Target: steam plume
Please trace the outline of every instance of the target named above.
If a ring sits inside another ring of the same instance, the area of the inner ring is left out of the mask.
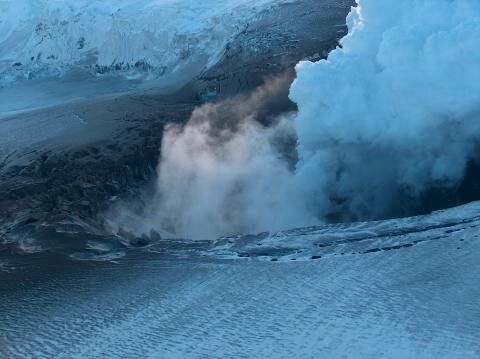
[[[159,167],[158,191],[147,211],[146,223],[160,231],[169,230],[177,235],[189,237],[199,237],[261,231],[270,228],[278,228],[304,224],[314,220],[303,206],[303,194],[294,186],[291,154],[295,149],[295,136],[291,116],[271,117],[266,115],[275,105],[276,100],[287,87],[288,78],[280,77],[269,81],[250,95],[214,104],[207,104],[195,109],[187,126],[170,125],[166,130],[162,148],[162,158]]]
[[[217,104],[207,104],[195,111],[189,123],[183,129],[173,126],[167,129],[159,170],[158,191],[143,222],[146,227],[161,229],[169,228],[178,234],[196,237],[276,229],[318,223],[333,215],[345,219],[382,217],[393,213],[403,195],[416,197],[431,186],[454,186],[462,179],[467,162],[474,156],[480,133],[480,9],[476,0],[361,0],[347,18],[349,33],[327,59],[316,63],[302,62],[297,67],[297,78],[291,88],[290,98],[298,105],[298,113],[260,123],[257,116],[263,105],[274,94],[275,84],[268,84],[250,96]],[[285,157],[285,140],[297,143],[297,158]]]
[[[327,60],[316,63],[303,62],[297,66],[298,77],[291,90],[291,98],[298,104],[299,112],[296,121],[300,158],[295,179],[311,194],[307,200],[314,201],[315,207],[354,214],[358,217],[375,217],[388,214],[396,204],[402,191],[415,196],[431,185],[453,186],[461,180],[468,160],[480,135],[480,48],[477,43],[480,36],[480,9],[476,0],[394,0],[386,1],[362,0],[348,17],[349,34],[342,40],[342,47],[333,51]],[[327,192],[329,200],[323,203]]]

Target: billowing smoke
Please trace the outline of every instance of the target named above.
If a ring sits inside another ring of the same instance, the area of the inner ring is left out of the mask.
[[[251,232],[314,224],[330,218],[341,219],[376,218],[394,214],[405,197],[416,198],[431,186],[453,187],[463,178],[468,161],[474,156],[480,133],[480,8],[477,0],[361,0],[347,18],[349,33],[327,59],[316,63],[302,62],[297,67],[297,78],[291,88],[290,98],[298,105],[298,113],[265,121],[261,112],[277,85],[271,82],[248,97],[203,106],[196,110],[187,126],[167,128],[162,151],[157,192],[142,221],[143,231],[149,229],[166,230],[181,236],[199,237],[240,232]]]
[[[188,238],[200,238],[218,235],[261,231],[270,228],[280,228],[310,223],[315,220],[304,207],[304,195],[292,180],[295,161],[295,134],[291,114],[273,115],[282,106],[279,101],[285,101],[291,77],[282,76],[267,80],[265,84],[252,93],[217,103],[205,104],[195,110],[186,126],[173,124],[166,128],[162,146],[162,156],[158,170],[159,174],[156,194],[142,213],[141,232],[148,232],[152,228],[160,232]]]
[[[341,41],[342,46],[331,53],[328,60],[317,63],[303,62],[297,66],[298,77],[291,90],[291,98],[298,104],[299,112],[296,121],[300,158],[296,171],[297,183],[310,193],[307,199],[323,212],[326,205],[328,212],[347,213],[359,218],[385,216],[394,213],[400,197],[407,195],[415,197],[429,186],[454,186],[460,181],[480,134],[480,8],[477,0],[394,0],[388,1],[362,0],[348,17],[349,34]],[[324,203],[326,192],[330,199]]]

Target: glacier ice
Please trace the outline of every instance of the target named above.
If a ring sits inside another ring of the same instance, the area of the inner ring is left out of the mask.
[[[83,0],[76,1],[22,0],[15,1],[0,0],[0,83],[4,84],[24,78],[33,78],[64,75],[68,71],[84,71],[97,74],[118,70],[131,77],[157,78],[166,73],[179,72],[188,68],[194,60],[206,65],[213,63],[231,38],[245,29],[249,21],[269,5],[288,2],[284,0],[239,1],[235,0],[222,1],[158,0],[87,1]]]

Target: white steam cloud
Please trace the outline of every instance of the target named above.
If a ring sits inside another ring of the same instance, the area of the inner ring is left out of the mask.
[[[316,207],[331,209],[341,203],[341,208],[359,216],[378,216],[389,211],[395,202],[400,191],[419,193],[431,184],[454,185],[462,178],[466,164],[480,135],[480,10],[478,0],[392,0],[386,1],[362,0],[348,17],[349,34],[342,40],[342,46],[331,53],[328,60],[317,63],[303,62],[297,66],[298,77],[291,89],[291,98],[300,106],[296,121],[300,158],[296,173],[297,181],[312,195],[307,199],[315,202]],[[325,193],[329,194],[330,201],[323,204]]]
[[[166,231],[178,236],[189,238],[201,238],[218,235],[257,232],[270,228],[277,228],[308,224],[315,220],[304,207],[304,195],[292,180],[291,160],[286,158],[295,148],[295,139],[293,123],[289,115],[272,119],[261,115],[276,104],[273,100],[281,89],[288,88],[285,77],[270,80],[248,96],[243,96],[214,104],[205,104],[195,110],[186,126],[171,125],[165,130],[156,196],[150,201],[142,215],[142,233],[152,228],[162,233]],[[261,116],[266,123],[257,122]]]
[[[265,127],[257,122],[258,111],[271,94],[275,84],[268,84],[249,97],[218,104],[208,104],[196,110],[188,124],[182,128],[170,127],[166,132],[159,169],[158,191],[142,220],[142,229],[168,230],[180,236],[200,237],[240,232],[256,232],[317,223],[330,215],[343,214],[344,218],[365,218],[386,215],[396,205],[401,194],[417,195],[432,185],[453,186],[462,179],[468,161],[472,157],[480,135],[480,7],[477,0],[361,0],[347,18],[349,33],[327,59],[316,63],[302,62],[297,67],[298,76],[291,88],[290,98],[299,105],[297,114],[274,120]],[[296,138],[297,157],[292,164],[284,155],[285,146],[278,146],[286,138]],[[225,116],[225,108],[234,108],[233,115]]]

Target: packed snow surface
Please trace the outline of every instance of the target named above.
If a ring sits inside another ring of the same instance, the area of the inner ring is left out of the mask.
[[[16,271],[8,263],[0,264],[0,279],[5,287],[0,296],[0,356],[11,358],[35,357],[122,358],[198,357],[311,358],[478,358],[480,354],[478,335],[480,328],[480,263],[478,254],[480,250],[480,203],[414,218],[299,229],[275,234],[220,239],[216,244],[199,243],[166,241],[150,247],[136,255],[104,254],[102,258],[119,262],[81,262],[72,267],[62,267],[59,260],[46,259],[42,265],[46,273],[23,286],[22,278],[15,279]],[[102,252],[101,246],[92,246],[92,254]],[[24,269],[38,274],[39,268],[29,260],[34,269]]]

